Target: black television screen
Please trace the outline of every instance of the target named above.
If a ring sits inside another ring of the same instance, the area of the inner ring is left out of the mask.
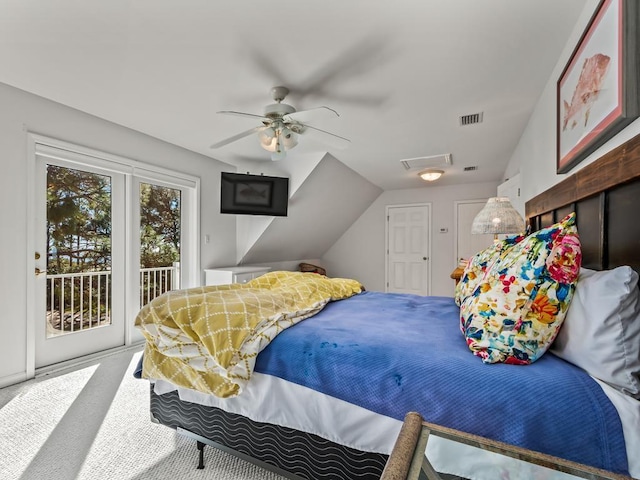
[[[288,189],[289,179],[285,177],[279,177],[223,172],[221,172],[221,190],[220,213],[278,216],[287,216],[289,188]]]

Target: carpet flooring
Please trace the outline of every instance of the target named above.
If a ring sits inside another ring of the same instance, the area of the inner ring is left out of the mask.
[[[205,470],[197,470],[197,453],[195,442],[180,435],[168,427],[151,423],[149,413],[148,381],[134,379],[132,374],[141,353],[137,351],[126,351],[97,360],[68,371],[59,372],[0,389],[0,479],[5,480],[160,480],[205,479],[228,480],[283,480],[283,477],[211,447],[205,447]]]

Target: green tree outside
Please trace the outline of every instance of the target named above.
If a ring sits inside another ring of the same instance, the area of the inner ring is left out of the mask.
[[[66,331],[73,322],[85,323],[84,315],[88,312],[90,318],[97,314],[98,324],[108,323],[112,289],[110,272],[112,264],[112,194],[111,177],[104,175],[53,165],[47,165],[47,276],[52,279],[47,289],[47,305],[54,308],[49,314],[50,322],[55,329]],[[140,269],[170,267],[180,261],[181,200],[180,190],[141,182],[140,189]],[[141,305],[169,289],[178,288],[176,272],[164,270],[150,275],[141,274]],[[99,281],[97,276],[62,276],[66,274],[86,274],[90,272],[104,272]],[[74,311],[70,311],[70,305],[75,305]]]
[[[178,262],[180,257],[180,217],[181,213],[180,204],[180,190],[150,184],[140,183],[140,202],[141,214],[140,229],[141,233],[140,254],[140,261],[143,268],[170,266],[174,262]]]

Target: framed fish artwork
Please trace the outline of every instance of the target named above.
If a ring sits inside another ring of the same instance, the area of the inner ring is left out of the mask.
[[[638,69],[640,65],[640,2],[636,0],[601,0],[588,25],[557,82],[557,173],[565,173],[569,171],[622,129],[640,115],[640,106]]]

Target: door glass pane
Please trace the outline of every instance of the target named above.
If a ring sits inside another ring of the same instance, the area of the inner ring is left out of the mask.
[[[145,183],[140,183],[140,292],[140,306],[144,305],[157,296],[167,291],[180,288],[180,251],[181,229],[181,191],[177,189]]]
[[[46,315],[47,329],[47,338],[111,324],[111,310],[112,218],[112,180],[109,176],[53,165],[47,165],[47,311]]]

